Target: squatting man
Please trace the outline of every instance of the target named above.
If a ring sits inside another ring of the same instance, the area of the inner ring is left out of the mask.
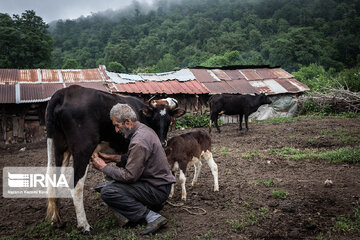
[[[129,105],[125,104],[117,104],[110,110],[110,117],[117,133],[123,134],[125,138],[130,139],[129,149],[126,155],[119,155],[99,153],[99,157],[93,157],[92,162],[94,167],[113,180],[102,185],[101,197],[106,204],[117,212],[125,217],[131,222],[135,223],[145,219],[147,223],[146,229],[141,234],[146,235],[154,232],[167,223],[167,219],[155,211],[161,210],[170,193],[171,185],[176,181],[170,169],[166,156],[159,139],[155,132],[147,126],[139,122],[135,113]],[[106,165],[111,162],[115,162],[117,166]]]

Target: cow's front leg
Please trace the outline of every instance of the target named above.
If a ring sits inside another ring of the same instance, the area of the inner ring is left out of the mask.
[[[246,130],[248,131],[249,130],[248,127],[248,116],[250,115],[246,114],[245,115],[245,120]]]
[[[83,232],[89,232],[91,228],[87,220],[85,210],[84,211],[83,193],[84,185],[89,165],[87,165],[85,173],[77,182],[75,187],[71,190],[71,194],[72,196],[76,214],[77,220],[77,227],[81,229],[82,229]],[[75,175],[76,177],[76,172]]]

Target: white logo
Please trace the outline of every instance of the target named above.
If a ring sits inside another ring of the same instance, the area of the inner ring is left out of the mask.
[[[3,198],[44,198],[48,197],[55,198],[71,198],[71,191],[74,187],[74,171],[73,167],[53,167],[49,168],[45,167],[3,167],[2,181]]]
[[[11,187],[37,187],[39,186],[43,187],[47,187],[50,185],[53,187],[69,187],[66,178],[64,174],[60,174],[59,178],[57,179],[56,173],[51,176],[47,174],[12,174],[8,171],[8,186]]]

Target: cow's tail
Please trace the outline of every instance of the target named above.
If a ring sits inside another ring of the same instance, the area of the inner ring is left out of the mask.
[[[56,189],[51,185],[53,184],[49,184],[47,189],[48,201],[46,217],[46,220],[50,220],[52,223],[61,224],[61,222],[58,205],[57,203],[58,201],[56,197]],[[47,140],[47,152],[48,156],[47,173],[50,176],[54,175],[53,174],[53,162],[55,162],[55,148],[54,144],[53,139],[49,138]]]
[[[46,110],[46,117],[45,115],[47,130],[47,155],[48,159],[47,166],[47,174],[51,176],[54,170],[53,165],[55,161],[55,146],[53,136],[54,138],[54,133],[56,126],[56,107],[62,104],[63,100],[63,95],[61,90],[56,92],[53,96],[48,103]],[[58,201],[56,197],[56,190],[50,183],[47,189],[48,201],[46,217],[46,220],[50,220],[53,223],[60,225],[61,223],[60,215],[59,214]]]

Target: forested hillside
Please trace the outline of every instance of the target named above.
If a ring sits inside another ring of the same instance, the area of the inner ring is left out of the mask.
[[[98,64],[109,64],[116,61],[125,67],[125,71],[167,71],[171,69],[197,65],[214,66],[233,64],[261,64],[280,65],[288,71],[298,70],[301,65],[305,66],[313,63],[338,70],[355,66],[360,61],[360,0],[251,0],[197,0],[167,1],[163,0],[152,10],[146,12],[138,4],[121,12],[96,13],[89,17],[57,22],[50,30],[54,40],[53,67],[61,68],[68,59],[76,59],[67,63],[75,67],[84,68],[97,67]],[[119,65],[113,63],[112,67],[119,67]]]

